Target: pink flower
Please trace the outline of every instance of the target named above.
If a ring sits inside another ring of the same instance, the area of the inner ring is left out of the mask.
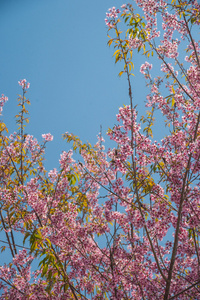
[[[42,138],[46,139],[44,140],[47,141],[52,141],[53,139],[53,134],[52,136],[49,132],[48,134],[42,134]]]
[[[53,183],[57,180],[58,174],[58,172],[56,168],[54,168],[54,169],[49,171],[48,175],[52,182]]]
[[[4,104],[8,101],[8,97],[4,96],[4,94],[2,94],[2,96],[0,98],[0,116],[3,109]]]
[[[108,11],[110,12],[106,13],[106,17],[105,22],[107,26],[111,28],[115,26],[113,26],[115,22],[115,21],[118,17],[118,15],[120,12],[120,10],[115,8],[115,7],[110,8]]]
[[[147,62],[145,62],[145,63],[141,65],[140,70],[141,73],[145,75],[145,71],[146,69],[151,70],[152,68],[152,64],[150,64]]]
[[[30,87],[30,83],[27,82],[26,79],[25,79],[18,81],[18,83],[22,88],[23,89],[28,89]]]

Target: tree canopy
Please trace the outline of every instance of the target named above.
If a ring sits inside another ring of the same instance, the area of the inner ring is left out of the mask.
[[[108,28],[108,45],[114,48],[114,61],[124,66],[119,75],[127,77],[128,103],[119,109],[116,123],[113,128],[108,129],[107,135],[116,145],[106,152],[101,131],[95,145],[84,143],[76,136],[67,132],[62,136],[71,146],[71,150],[61,152],[59,163],[60,167],[47,172],[44,165],[46,143],[54,139],[50,133],[42,134],[43,142],[39,143],[37,139],[25,132],[25,126],[29,121],[27,108],[30,103],[27,97],[29,83],[24,79],[19,81],[22,91],[18,98],[19,113],[16,117],[17,131],[10,135],[5,123],[0,122],[0,227],[4,237],[1,241],[1,252],[8,252],[12,259],[0,267],[0,299],[110,299],[115,300],[148,299],[199,299],[200,291],[200,250],[199,246],[200,204],[200,52],[197,29],[200,24],[200,6],[197,1],[165,0],[137,0],[130,4],[124,4],[118,9],[114,7],[108,10],[105,21]],[[135,99],[132,77],[134,76],[134,59],[137,53],[143,55],[144,61],[140,69],[149,90],[147,97],[142,100],[146,109],[146,114],[140,116],[136,106],[141,99]],[[154,139],[154,133],[159,127],[164,134],[159,142]],[[7,100],[3,94],[0,99],[1,113]],[[158,69],[157,76],[152,75],[154,61]],[[163,117],[158,120],[164,123],[158,125],[155,118],[159,114]],[[78,161],[73,158],[75,151],[79,156]]]

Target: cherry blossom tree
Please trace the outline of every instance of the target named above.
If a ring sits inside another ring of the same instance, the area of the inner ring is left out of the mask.
[[[61,167],[47,172],[43,165],[46,143],[53,140],[52,134],[42,134],[43,143],[39,143],[33,136],[25,134],[24,127],[27,119],[27,106],[30,101],[25,97],[30,84],[24,80],[18,81],[23,93],[18,99],[19,113],[16,117],[18,128],[16,132],[8,136],[6,125],[1,121],[0,126],[0,205],[0,226],[4,237],[1,241],[3,253],[8,252],[12,259],[0,267],[0,299],[139,299],[147,300],[152,299],[200,299],[200,250],[199,246],[200,224],[200,50],[197,34],[200,22],[200,6],[197,1],[137,0],[131,4],[123,4],[120,9],[110,8],[105,19],[108,28],[109,46],[115,45],[115,61],[123,63],[123,69],[118,75],[127,77],[129,103],[119,109],[116,126],[108,130],[108,137],[115,142],[115,147],[105,152],[104,141],[101,132],[95,145],[85,144],[76,136],[66,132],[62,137],[72,145],[72,150],[62,152],[59,163]],[[138,100],[134,98],[133,83],[134,56],[143,54],[144,62],[139,69],[146,81],[149,92],[144,103],[147,113],[141,117],[137,110]],[[159,126],[163,132],[162,139],[157,142],[154,138]],[[155,78],[152,74],[154,61],[159,69]],[[156,116],[160,112],[164,125],[156,123]],[[1,111],[7,99],[3,94],[0,100]],[[79,161],[73,160],[73,153],[79,151]]]

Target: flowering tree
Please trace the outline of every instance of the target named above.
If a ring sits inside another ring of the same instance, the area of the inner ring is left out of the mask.
[[[24,133],[25,122],[28,122],[26,106],[29,102],[25,97],[29,85],[25,80],[19,81],[23,94],[18,98],[20,111],[16,118],[19,131],[8,137],[6,125],[1,121],[0,128],[0,170],[1,174],[0,203],[1,229],[4,235],[2,251],[11,251],[11,262],[0,267],[0,299],[166,299],[200,299],[200,250],[199,245],[200,203],[200,50],[194,29],[200,24],[200,6],[196,1],[136,0],[134,4],[125,4],[121,6],[122,11],[113,7],[107,14],[106,23],[108,27],[109,45],[114,44],[116,62],[120,61],[124,63],[124,69],[118,74],[127,76],[130,104],[119,109],[116,126],[108,130],[108,136],[116,143],[116,147],[106,152],[103,145],[104,141],[100,132],[96,145],[84,144],[74,135],[65,132],[63,138],[72,143],[72,150],[62,153],[60,157],[60,170],[54,169],[48,173],[43,165],[46,143],[54,138],[49,134],[42,135],[45,141],[41,144],[31,136]],[[140,70],[150,89],[146,103],[147,111],[145,116],[138,117],[137,100],[133,97],[131,78],[135,51],[141,53],[150,61],[143,63]],[[158,129],[154,124],[157,111],[161,112],[165,126],[163,139],[159,142],[154,140],[153,134]],[[157,77],[152,78],[151,55],[161,63]],[[78,149],[81,161],[74,161],[71,154]],[[40,265],[36,271],[30,269],[35,260]],[[7,100],[3,94],[0,103],[1,109]],[[135,12],[136,4],[142,9],[140,14]],[[162,24],[161,31],[157,26],[157,22]],[[16,242],[22,236],[23,243]]]

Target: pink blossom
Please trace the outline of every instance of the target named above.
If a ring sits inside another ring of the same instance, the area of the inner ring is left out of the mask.
[[[0,98],[0,116],[2,111],[3,111],[3,107],[6,102],[8,101],[8,97],[4,96],[4,94],[2,94]]]
[[[18,81],[18,83],[22,88],[23,89],[28,89],[30,87],[30,83],[26,81],[28,80],[24,79],[21,79],[23,80]]]
[[[56,168],[54,168],[54,169],[49,171],[48,175],[52,182],[55,182],[57,180],[58,172]]]
[[[151,77],[149,73],[149,70],[153,69],[152,68],[152,64],[150,64],[147,62],[145,62],[145,63],[141,65],[140,70],[141,73],[145,75],[143,76],[147,79],[150,79]]]
[[[111,7],[113,8],[110,8],[106,14],[106,18],[105,21],[106,25],[111,28],[114,27],[115,21],[118,17],[118,15],[120,12],[120,10],[115,8],[116,7]]]
[[[48,134],[42,134],[42,138],[46,139],[44,140],[47,141],[53,141],[53,134],[52,136],[49,132]]]

